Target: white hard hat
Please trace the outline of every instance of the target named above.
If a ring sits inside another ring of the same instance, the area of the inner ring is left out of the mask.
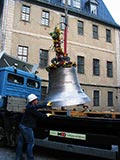
[[[37,96],[34,94],[30,94],[29,96],[28,94],[27,100],[28,98],[28,102],[32,102],[33,100],[37,99]]]

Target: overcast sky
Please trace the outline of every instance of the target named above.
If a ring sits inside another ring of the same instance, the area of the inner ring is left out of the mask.
[[[119,16],[120,10],[120,0],[103,0],[103,1],[107,7],[109,11],[114,19],[116,23],[120,25],[120,14]]]

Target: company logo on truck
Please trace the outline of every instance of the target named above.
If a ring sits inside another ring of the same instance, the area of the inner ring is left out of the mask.
[[[82,140],[86,140],[86,135],[84,134],[73,133],[69,132],[59,131],[50,130],[50,134],[49,132],[50,136],[62,137],[65,138],[69,138]]]

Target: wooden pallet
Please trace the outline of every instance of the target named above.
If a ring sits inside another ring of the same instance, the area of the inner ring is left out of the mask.
[[[99,117],[104,118],[120,118],[120,112],[111,112],[107,111],[101,112],[95,111],[97,112],[84,112],[80,111],[66,110],[60,110],[54,109],[56,110],[53,109],[49,110],[45,110],[39,109],[39,111],[40,111],[51,114],[52,115],[66,116],[77,117],[96,117],[101,118]]]

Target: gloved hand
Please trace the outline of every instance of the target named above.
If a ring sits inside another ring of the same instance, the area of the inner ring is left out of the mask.
[[[49,117],[53,114],[50,113],[46,113],[47,117]]]

